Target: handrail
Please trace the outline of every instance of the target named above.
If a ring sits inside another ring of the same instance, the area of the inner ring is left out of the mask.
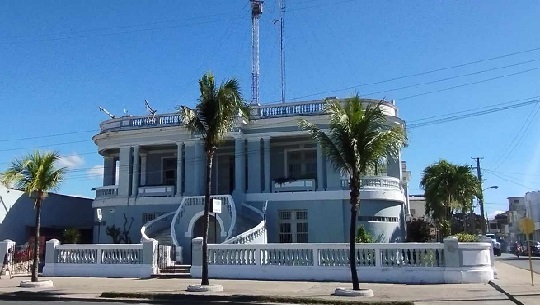
[[[256,226],[238,235],[237,236],[224,241],[222,244],[245,244],[242,242],[238,242],[244,239],[249,239],[249,237],[258,234],[259,231],[263,232],[266,231],[266,224],[265,220],[263,220]]]
[[[156,240],[148,237],[146,233],[146,229],[156,222],[166,218],[172,215],[174,215],[175,212],[171,212],[162,215],[150,221],[149,221],[142,226],[140,230],[141,234],[141,242],[145,241]]]
[[[178,217],[181,213],[184,207],[186,201],[191,199],[196,198],[204,200],[204,196],[192,196],[188,197],[183,197],[181,203],[175,212],[175,214],[171,222],[171,236],[173,244],[178,247],[179,246],[177,239],[177,235],[175,225],[177,221]],[[231,195],[213,195],[209,197],[212,198],[227,197],[227,204],[230,206],[231,222],[229,230],[227,232],[227,237],[231,236],[232,232],[236,225],[236,220],[237,216],[236,213],[236,208],[235,203]]]

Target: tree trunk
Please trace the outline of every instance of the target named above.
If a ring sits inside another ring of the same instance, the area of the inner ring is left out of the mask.
[[[207,151],[206,170],[206,187],[205,191],[204,212],[203,240],[202,251],[202,272],[201,285],[209,285],[208,264],[208,235],[209,221],[210,199],[212,171],[212,166],[214,151]]]
[[[359,203],[359,191],[358,186],[359,184],[356,178],[351,178],[350,185],[350,203],[351,207],[349,241],[349,246],[350,250],[349,255],[349,261],[350,267],[353,286],[353,290],[359,290],[359,281],[356,266],[356,257],[355,252],[356,239],[355,241],[356,233],[356,221]]]
[[[38,278],[39,256],[39,249],[40,227],[40,213],[42,200],[42,196],[43,192],[42,191],[38,191],[37,199],[36,197],[35,202],[35,207],[36,211],[35,218],[35,232],[34,236],[33,259],[33,264],[31,272],[31,282],[38,282]]]

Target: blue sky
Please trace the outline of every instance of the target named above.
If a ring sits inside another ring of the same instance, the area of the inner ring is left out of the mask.
[[[419,185],[422,169],[443,157],[454,163],[473,164],[471,157],[481,156],[485,187],[497,185],[499,189],[486,191],[487,210],[491,213],[507,209],[507,196],[522,196],[525,192],[540,189],[540,150],[538,113],[540,104],[528,101],[540,95],[540,56],[539,25],[540,3],[532,1],[361,1],[287,0],[285,37],[287,100],[322,98],[328,96],[344,97],[356,93],[372,98],[395,99],[401,117],[408,122],[410,143],[403,155],[412,174],[411,193],[420,193]],[[106,116],[97,110],[100,105],[118,115],[126,108],[132,115],[145,114],[144,98],[161,113],[173,111],[178,104],[192,105],[197,97],[197,80],[205,71],[212,70],[218,79],[237,76],[248,99],[250,90],[250,15],[248,1],[1,1],[0,6],[0,101],[3,115],[0,121],[0,169],[5,168],[9,161],[36,148],[57,149],[72,170],[59,192],[76,195],[92,196],[91,188],[100,185],[101,180],[92,174],[102,162],[91,139]],[[263,103],[279,101],[279,29],[273,21],[278,17],[277,1],[266,0],[261,21],[261,99]]]

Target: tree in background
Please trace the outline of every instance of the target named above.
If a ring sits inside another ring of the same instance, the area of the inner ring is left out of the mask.
[[[56,190],[63,179],[66,171],[65,167],[60,168],[57,163],[60,157],[57,152],[43,152],[36,151],[21,159],[17,159],[11,163],[7,170],[0,174],[0,182],[9,188],[12,187],[19,190],[23,190],[29,197],[34,198],[34,207],[36,211],[35,218],[35,228],[33,248],[33,264],[31,272],[31,282],[38,282],[40,222],[41,208],[44,199],[47,197],[49,191]]]
[[[422,218],[414,219],[411,221],[407,222],[407,242],[429,242],[431,239],[431,232],[432,224]]]
[[[234,79],[227,80],[219,86],[216,85],[214,77],[211,73],[206,73],[199,81],[200,96],[196,107],[192,109],[186,106],[180,106],[179,110],[182,122],[187,129],[194,135],[202,138],[204,145],[204,149],[206,156],[206,181],[203,222],[202,269],[202,274],[201,285],[209,285],[207,248],[208,236],[212,168],[214,155],[218,146],[224,139],[228,132],[234,128],[240,119],[248,122],[250,115],[250,110],[248,105],[243,101],[238,81]]]
[[[480,182],[467,165],[458,165],[452,164],[445,160],[441,160],[424,169],[420,185],[425,190],[426,208],[426,213],[431,214],[444,238],[451,234],[452,218],[453,214],[458,211],[469,211],[472,207],[472,199],[475,197],[479,198],[481,195],[481,186]]]
[[[324,108],[329,117],[329,124],[328,129],[324,131],[316,125],[304,119],[300,120],[299,125],[301,129],[308,131],[312,138],[318,142],[324,150],[327,158],[338,172],[349,176],[350,202],[351,209],[349,233],[349,262],[354,290],[359,290],[359,282],[356,267],[355,242],[357,213],[360,205],[360,198],[359,194],[362,178],[367,172],[371,171],[379,165],[382,158],[390,157],[397,157],[401,148],[406,144],[406,134],[404,129],[400,124],[390,123],[384,114],[380,103],[376,104],[362,105],[362,101],[358,95],[342,102],[337,100],[328,100]]]

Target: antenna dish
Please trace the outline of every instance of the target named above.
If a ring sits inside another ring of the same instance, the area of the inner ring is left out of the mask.
[[[116,116],[112,114],[104,108],[100,106],[99,109],[101,111],[108,115],[111,119],[115,119],[116,117]]]

